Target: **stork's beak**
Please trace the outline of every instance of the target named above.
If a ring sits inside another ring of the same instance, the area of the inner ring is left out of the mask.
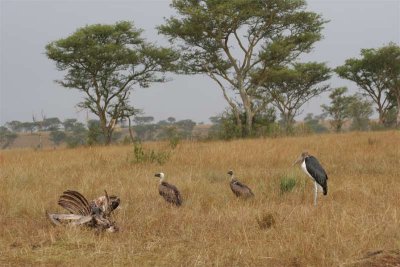
[[[155,177],[160,177],[160,173],[157,173],[156,172]]]
[[[302,157],[300,156],[293,162],[292,166],[294,166],[302,161]]]

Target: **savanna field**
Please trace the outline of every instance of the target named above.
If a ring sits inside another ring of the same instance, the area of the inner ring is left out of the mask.
[[[2,151],[0,155],[0,266],[86,266],[90,265],[105,266],[380,266],[386,264],[394,264],[400,248],[400,131],[316,135],[303,137],[203,142],[182,142],[172,151],[167,142],[143,143],[144,150],[171,151],[169,160],[163,165],[156,163],[134,163],[133,146],[119,146],[35,151],[31,149]],[[121,230],[117,233],[96,233],[85,228],[53,227],[45,216],[45,211],[65,213],[57,204],[58,196],[66,189],[75,189],[90,199],[102,195],[104,190],[121,197],[121,208],[113,216]],[[292,167],[292,163],[304,149],[317,157],[328,173],[328,196],[319,195],[318,206],[313,206],[313,183],[301,170],[299,166]],[[170,207],[158,194],[158,180],[153,174],[163,171],[166,175],[166,180],[180,188],[184,203],[180,208]],[[256,198],[247,201],[236,199],[229,187],[228,169],[234,169],[238,179],[252,188]],[[294,179],[296,184],[292,191],[282,191],[281,181],[288,178]]]

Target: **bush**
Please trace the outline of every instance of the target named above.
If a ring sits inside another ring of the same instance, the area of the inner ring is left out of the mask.
[[[89,121],[88,122],[87,142],[87,144],[90,146],[98,144],[104,144],[105,142],[105,140],[104,135],[100,126],[100,121],[96,120],[91,120]]]
[[[87,143],[84,140],[77,136],[73,136],[67,136],[65,140],[66,143],[68,148],[75,148],[79,146],[85,145]]]
[[[7,127],[2,126],[0,128],[0,143],[1,149],[4,149],[11,145],[16,138],[17,138],[17,134],[10,131],[6,128]]]
[[[169,144],[172,149],[175,149],[178,145],[179,144],[181,139],[177,136],[175,136],[169,139]]]
[[[328,132],[328,130],[325,126],[320,123],[324,118],[324,116],[323,115],[315,116],[311,113],[308,113],[306,117],[304,119],[304,124],[309,128],[311,132],[317,133],[321,133]]]
[[[156,162],[161,165],[165,164],[169,159],[170,155],[170,151],[159,151],[159,152],[152,150],[145,150],[142,146],[140,142],[136,142],[134,145],[134,157],[133,162],[136,163],[148,163],[148,162],[152,163]]]
[[[286,177],[281,178],[280,183],[280,190],[282,194],[285,193],[293,191],[297,183],[297,181],[294,177],[288,176],[284,176]]]
[[[244,123],[241,127],[237,125],[236,118],[233,112],[228,108],[221,114],[210,118],[213,125],[210,129],[209,135],[209,139],[219,139],[228,140],[245,137],[257,137],[264,136],[268,135],[271,126],[276,120],[275,112],[273,108],[267,108],[258,114],[253,118],[253,127],[251,135],[247,134],[245,126],[246,115],[243,111],[240,115],[240,120]]]
[[[65,140],[67,147],[72,148],[74,148],[78,146],[86,145],[87,141],[87,133],[88,131],[82,123],[76,123],[70,128],[72,128],[70,132],[67,132],[67,136]]]
[[[50,139],[54,144],[55,145],[60,145],[66,138],[66,133],[64,131],[56,130],[50,132]]]
[[[384,131],[388,129],[385,125],[380,124],[380,123],[375,121],[371,121],[369,124],[371,130],[374,131]]]
[[[129,136],[125,136],[122,141],[123,146],[124,145],[128,145],[132,143],[132,141],[130,137]]]

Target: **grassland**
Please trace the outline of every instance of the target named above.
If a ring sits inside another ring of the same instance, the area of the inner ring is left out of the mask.
[[[288,138],[241,140],[226,142],[182,142],[172,153],[168,162],[161,166],[154,163],[132,163],[132,146],[120,146],[36,151],[30,150],[15,150],[0,152],[0,265],[12,266],[31,265],[85,266],[89,265],[110,266],[342,266],[363,263],[359,259],[368,253],[380,250],[389,251],[400,250],[400,132],[390,131]],[[44,215],[45,210],[62,211],[57,205],[57,197],[66,189],[75,189],[92,198],[102,194],[103,188],[121,197],[123,207],[114,214],[121,231],[116,234],[96,234],[88,230],[77,228],[53,228]],[[318,206],[313,206],[313,185],[298,167],[290,166],[302,150],[307,150],[321,161],[329,175],[329,191],[326,197],[320,196]],[[184,199],[184,205],[180,208],[169,207],[158,194],[155,172],[166,172],[166,178],[180,189]],[[230,191],[226,171],[233,168],[239,178],[253,189],[256,196],[252,201],[238,201]],[[292,192],[280,193],[280,179],[288,176],[296,178],[297,184]],[[275,225],[262,229],[258,223],[264,216],[273,216]],[[165,150],[167,143],[150,143],[144,145],[146,149]]]

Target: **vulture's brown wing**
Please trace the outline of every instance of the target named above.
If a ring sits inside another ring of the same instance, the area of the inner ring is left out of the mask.
[[[182,199],[179,190],[173,185],[163,182],[159,187],[159,193],[167,202],[177,205],[175,206],[180,206],[182,203]]]
[[[231,188],[234,193],[237,197],[249,197],[254,196],[254,194],[250,188],[246,185],[242,183],[239,181],[235,180],[230,183]]]
[[[246,185],[242,183],[239,181],[238,180],[238,184],[242,189],[246,196],[254,196],[254,194],[250,188]]]
[[[63,193],[59,199],[58,204],[73,214],[77,214],[86,216],[91,214],[91,209],[89,204],[86,198],[78,192],[76,191],[68,190],[64,192]]]

